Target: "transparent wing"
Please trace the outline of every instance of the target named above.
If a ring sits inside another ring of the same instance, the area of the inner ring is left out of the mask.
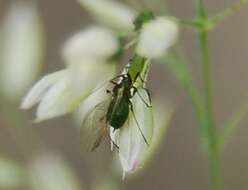
[[[98,147],[108,134],[108,129],[106,121],[106,115],[109,104],[109,101],[105,101],[98,104],[90,110],[88,112],[86,115],[85,119],[83,121],[80,131],[80,136],[83,150],[89,151],[93,151]]]

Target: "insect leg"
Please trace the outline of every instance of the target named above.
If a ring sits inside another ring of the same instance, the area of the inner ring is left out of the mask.
[[[140,72],[138,72],[135,77],[134,80],[135,83],[137,79],[138,77],[142,78],[140,76]],[[141,79],[142,82],[143,84],[143,79]]]
[[[153,107],[152,106],[150,94],[151,93],[147,90],[149,89],[143,88],[141,88],[145,90],[149,99],[149,103],[147,103],[147,102],[144,98],[140,93],[138,89],[137,88],[133,86],[132,88],[134,89],[133,95],[129,98],[131,98],[135,95],[136,91],[138,95],[144,104],[149,108]]]
[[[137,88],[138,87],[133,86],[132,89],[133,87],[134,91],[133,95],[137,92],[139,96],[142,100],[147,106],[148,107],[152,107],[151,104],[152,104],[151,101],[151,96],[149,90],[147,88],[146,89],[144,85],[145,83],[144,79],[140,76],[140,72],[138,72],[135,77],[134,81],[136,81],[138,77],[141,81],[142,83],[142,84],[141,88],[146,91],[147,95],[149,99],[149,104],[146,102],[139,92]]]
[[[110,80],[111,83],[117,85],[116,81],[114,80],[121,78],[122,78],[126,75],[124,74],[120,74],[122,75],[119,75],[115,77]]]
[[[129,64],[124,67],[125,73],[128,73],[130,66],[130,64]]]
[[[141,129],[137,119],[134,113],[133,105],[131,101],[129,102],[130,104],[130,109],[133,116],[136,124],[138,128],[140,133],[141,133],[142,137],[144,140],[147,146],[149,146],[149,144],[142,130]]]
[[[150,92],[147,88],[143,87],[141,88],[146,91],[149,101],[150,106],[147,107],[153,107],[151,106],[152,104],[151,96]],[[138,94],[140,94],[139,91]]]
[[[107,136],[111,143],[113,143],[114,147],[117,148],[118,153],[119,151],[119,147],[110,136],[109,133]]]
[[[108,89],[107,88],[106,93],[111,95],[113,98],[114,95],[113,91]]]

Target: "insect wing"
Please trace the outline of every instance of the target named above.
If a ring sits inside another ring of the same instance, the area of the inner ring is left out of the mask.
[[[108,130],[106,120],[106,113],[108,108],[109,102],[110,101],[106,101],[98,104],[87,113],[85,118],[83,121],[80,131],[80,135],[82,146],[83,149],[87,151],[93,151],[98,147],[108,134]]]

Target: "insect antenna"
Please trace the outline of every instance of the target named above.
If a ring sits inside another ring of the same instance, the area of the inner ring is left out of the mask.
[[[133,106],[132,102],[130,100],[130,109],[133,116],[136,124],[138,128],[140,133],[141,133],[142,137],[144,140],[147,146],[149,146],[149,144],[142,130],[141,129],[137,119],[134,113]]]

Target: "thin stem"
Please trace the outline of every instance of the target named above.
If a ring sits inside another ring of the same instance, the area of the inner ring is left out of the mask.
[[[201,19],[206,17],[206,13],[204,4],[203,0],[196,0],[196,4],[197,14],[197,18],[200,18]]]
[[[243,6],[248,5],[248,0],[239,0],[238,2],[234,4],[230,7],[227,8],[218,14],[211,18],[211,20],[213,24],[213,25],[217,25],[218,23],[222,21],[226,18],[232,15],[241,9]]]
[[[205,103],[205,105],[207,117],[209,121],[209,127],[210,125],[213,129],[214,127],[213,108],[213,96],[212,87],[211,70],[209,61],[208,42],[208,35],[206,31],[204,30],[200,30],[199,33],[200,46],[201,50],[202,58],[202,73],[204,85]]]
[[[124,47],[125,50],[127,50],[135,45],[138,41],[138,39],[136,38],[127,43]]]
[[[205,120],[204,115],[204,107],[202,99],[196,86],[192,77],[192,75],[185,60],[187,59],[183,56],[183,55],[180,49],[176,49],[176,52],[166,57],[163,62],[167,65],[168,69],[173,73],[178,81],[179,81],[186,91],[191,100],[192,105],[200,126],[204,126]],[[204,134],[203,130],[205,129],[203,127],[201,130],[201,134]]]
[[[178,23],[179,25],[188,27],[192,27],[199,28],[201,23],[201,22],[198,21],[194,19],[182,19],[174,17],[170,17],[171,20]]]
[[[225,125],[223,130],[219,138],[219,145],[222,151],[225,147],[227,145],[231,138],[235,130],[245,117],[248,113],[248,100],[246,100],[246,101],[242,103],[238,111],[234,113],[232,117],[230,119]]]
[[[201,57],[202,67],[202,72],[204,91],[205,108],[206,118],[205,130],[208,147],[208,155],[212,185],[213,190],[222,190],[221,168],[220,153],[218,145],[217,133],[214,121],[213,106],[213,88],[211,74],[211,68],[209,56],[208,37],[208,31],[207,29],[209,21],[207,14],[205,9],[203,0],[197,0],[197,16],[198,20],[202,22],[201,26],[198,30],[198,36],[200,44]]]
[[[202,55],[202,72],[204,85],[205,103],[206,114],[207,122],[205,128],[206,126],[206,138],[208,141],[208,154],[211,173],[212,187],[214,190],[218,190],[222,189],[221,174],[220,157],[217,138],[216,130],[214,122],[213,111],[212,85],[211,74],[211,70],[209,61],[208,42],[208,35],[207,31],[203,30],[199,31],[199,36],[200,44]]]

